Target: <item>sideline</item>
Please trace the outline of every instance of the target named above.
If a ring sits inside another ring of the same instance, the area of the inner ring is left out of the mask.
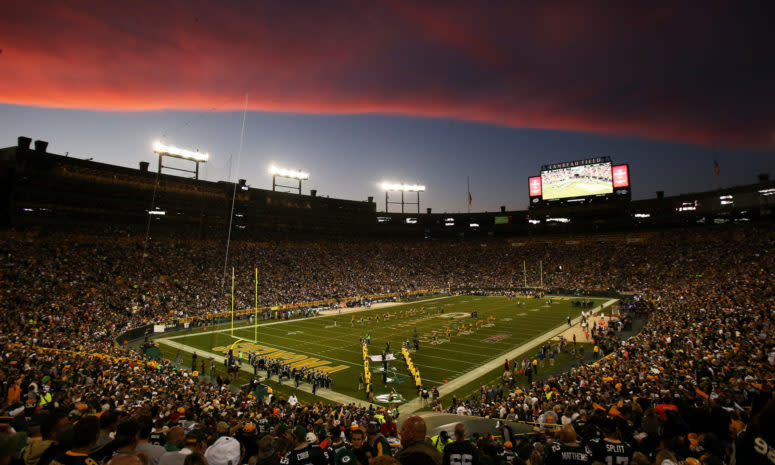
[[[505,358],[512,359],[525,352],[544,343],[544,342],[557,336],[565,332],[568,328],[567,323],[564,323],[512,350],[505,354],[502,354],[481,366],[450,381],[446,384],[438,386],[440,397],[451,394],[456,390],[471,382],[484,376],[491,371],[502,365]],[[400,406],[401,412],[404,415],[413,413],[423,408],[420,398],[416,398]],[[591,314],[595,314],[616,303],[619,299],[612,299],[591,310]],[[579,324],[581,320],[581,315],[572,321],[572,326]]]
[[[316,395],[336,403],[347,405],[354,403],[359,406],[368,406],[372,405],[376,408],[381,408],[380,404],[371,404],[366,401],[342,394],[338,392],[326,389],[318,389]],[[210,357],[216,360],[222,360],[224,355],[202,350],[194,350],[189,346],[163,338],[159,338],[158,341],[178,350],[190,353],[196,352],[200,356]],[[292,389],[296,389],[312,394],[312,387],[304,383],[297,388],[293,387],[293,382],[291,379],[288,384]],[[253,371],[253,367],[248,364],[243,364],[239,370],[249,373],[252,377]]]
[[[438,387],[441,397],[448,395],[467,384],[484,376],[491,371],[502,365],[504,358],[512,359],[547,341],[564,333],[568,330],[567,322],[562,324],[506,353],[501,354],[484,364]],[[195,350],[189,346],[172,340],[197,335],[202,335],[230,331],[231,327],[199,333],[165,337],[157,337],[153,339],[184,352],[202,354],[219,359],[224,355],[201,350]],[[373,405],[379,408],[381,404],[370,404],[365,401],[333,391],[319,388],[317,395],[331,401],[343,404]],[[402,414],[410,414],[422,409],[421,398],[417,397],[399,406]],[[619,299],[611,299],[591,310],[590,314],[596,314],[616,303]],[[300,319],[291,319],[260,324],[259,327],[296,322]],[[445,299],[459,296],[443,296],[435,298],[412,302],[411,304]],[[298,389],[311,394],[311,386],[302,385]],[[349,310],[352,312],[374,309],[367,307],[357,307]],[[252,366],[242,365],[241,370],[252,374]],[[571,321],[573,328],[581,322],[581,315]],[[332,315],[326,315],[320,314],[306,319],[327,317]],[[240,329],[253,328],[257,325],[241,326]],[[405,302],[389,303],[398,305],[409,304]],[[337,308],[330,311],[336,312]]]

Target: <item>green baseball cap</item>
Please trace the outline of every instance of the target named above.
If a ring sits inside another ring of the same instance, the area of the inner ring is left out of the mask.
[[[341,450],[336,454],[335,459],[335,465],[357,465],[358,463],[357,458],[353,451],[347,448]]]

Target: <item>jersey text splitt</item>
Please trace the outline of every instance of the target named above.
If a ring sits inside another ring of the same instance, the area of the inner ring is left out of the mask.
[[[280,463],[284,465],[328,465],[330,461],[326,452],[318,446],[314,445],[308,445],[300,449],[290,451],[286,456],[281,459]]]
[[[607,465],[629,465],[634,451],[632,447],[629,443],[607,438],[596,438],[589,441],[588,446],[592,453],[594,460],[601,462]]]

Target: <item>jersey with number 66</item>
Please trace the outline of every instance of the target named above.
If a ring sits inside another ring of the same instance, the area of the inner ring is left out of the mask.
[[[444,447],[443,460],[442,465],[479,465],[479,450],[474,445],[467,441],[455,441],[450,443],[449,443]]]

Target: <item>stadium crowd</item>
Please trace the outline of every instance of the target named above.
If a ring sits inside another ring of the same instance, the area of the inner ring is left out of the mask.
[[[411,242],[335,241],[232,244],[230,267],[240,270],[236,290],[238,305],[253,305],[253,267],[259,270],[261,306],[430,288],[473,289],[516,289],[522,285],[522,260],[542,263],[545,284],[552,288],[635,292],[637,310],[649,316],[642,333],[623,342],[613,330],[594,336],[605,357],[556,376],[486,389],[474,399],[453,399],[444,410],[501,419],[498,429],[469,443],[462,426],[455,429],[457,440],[426,440],[425,423],[418,417],[403,419],[400,432],[386,411],[365,406],[312,403],[272,396],[259,401],[252,393],[190,374],[169,361],[144,361],[135,350],[114,344],[115,336],[130,328],[183,316],[201,316],[230,307],[222,275],[223,251],[216,243],[177,241],[143,243],[142,239],[6,232],[0,240],[0,309],[1,397],[0,465],[135,464],[235,465],[251,463],[367,463],[372,456],[394,452],[399,463],[459,463],[461,455],[472,454],[477,463],[703,463],[770,464],[775,453],[775,403],[773,399],[775,352],[772,231],[765,228],[739,228],[662,233],[642,243],[576,244],[508,241],[415,243]],[[534,423],[538,429],[529,435],[514,435],[507,423],[515,420]],[[389,458],[372,458],[370,463],[392,463]],[[9,434],[14,429],[26,432],[27,437]]]

